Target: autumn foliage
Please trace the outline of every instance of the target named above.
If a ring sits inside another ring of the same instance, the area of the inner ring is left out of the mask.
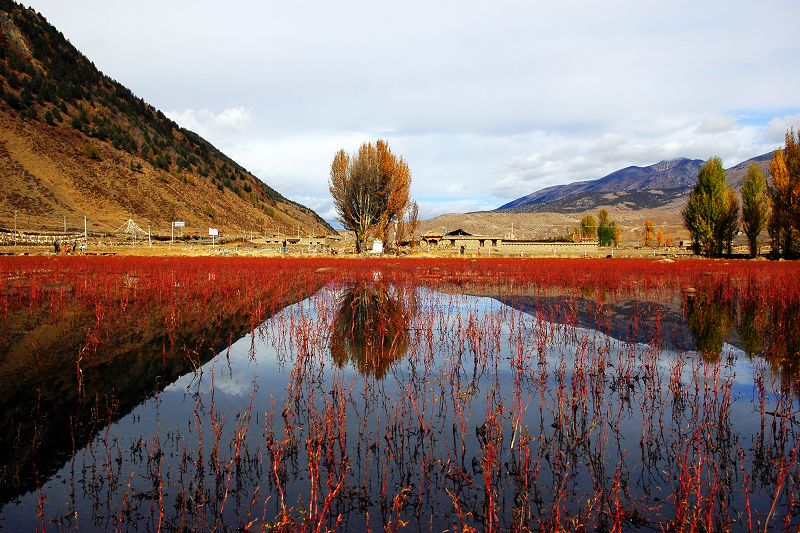
[[[393,154],[386,141],[379,140],[374,144],[365,142],[355,154],[348,154],[343,150],[337,151],[331,166],[329,189],[332,195],[339,220],[345,228],[355,233],[357,253],[362,251],[364,243],[369,236],[374,236],[386,242],[392,225],[402,217],[410,201],[409,192],[411,181],[411,172],[404,159]]]
[[[784,257],[795,257],[798,253],[800,246],[800,133],[796,133],[790,129],[785,135],[785,148],[776,150],[769,166],[771,180],[769,191],[772,207],[768,228],[772,243],[772,248],[775,253]]]

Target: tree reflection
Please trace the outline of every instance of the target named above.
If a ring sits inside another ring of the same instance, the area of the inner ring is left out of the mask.
[[[752,357],[758,354],[763,350],[764,338],[764,321],[767,312],[766,309],[759,310],[757,302],[751,299],[747,299],[741,303],[741,314],[739,324],[737,329],[741,346],[744,351],[748,356]]]
[[[766,331],[762,335],[767,338],[764,346],[763,355],[768,362],[773,373],[779,376],[782,391],[800,394],[800,320],[800,305],[795,303],[784,305],[779,304],[773,307],[767,321]]]
[[[686,321],[696,345],[696,349],[706,362],[718,362],[722,353],[723,344],[731,329],[731,311],[728,305],[717,291],[710,290],[691,294],[687,297],[686,314]]]
[[[716,362],[720,359],[724,341],[735,342],[730,336],[734,325],[738,339],[738,344],[749,357],[759,356],[766,360],[773,375],[779,377],[782,392],[798,394],[800,390],[800,323],[797,319],[800,314],[800,305],[792,303],[765,301],[761,295],[748,292],[738,292],[726,295],[720,288],[708,288],[688,295],[685,310],[686,322],[698,352],[706,362]],[[739,310],[738,314],[733,311],[737,306]],[[738,315],[738,321],[732,318]]]
[[[349,362],[362,374],[382,379],[392,365],[406,354],[409,344],[409,323],[415,311],[413,291],[406,295],[399,293],[397,288],[390,290],[386,285],[361,282],[347,291],[341,300],[334,318],[330,349],[332,357],[337,366],[342,367]]]

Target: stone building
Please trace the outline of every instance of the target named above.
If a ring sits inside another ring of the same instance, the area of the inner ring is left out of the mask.
[[[471,234],[460,228],[446,233],[442,232],[430,231],[422,235],[420,242],[423,249],[436,250],[451,250],[463,254],[468,253],[473,254],[478,253],[508,255],[524,254],[533,255],[583,255],[590,252],[596,252],[598,245],[598,241],[568,242],[554,242],[520,239],[509,239],[500,237]]]

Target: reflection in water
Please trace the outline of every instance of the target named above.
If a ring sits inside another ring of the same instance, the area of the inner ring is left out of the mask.
[[[362,374],[380,379],[384,377],[389,368],[406,354],[409,344],[409,325],[415,309],[413,290],[401,291],[396,288],[391,289],[382,283],[359,282],[353,287],[348,289],[339,302],[333,325],[330,349],[333,360],[340,368],[350,363]]]
[[[674,278],[645,290],[543,288],[529,281],[498,279],[496,291],[481,280],[482,295],[471,293],[475,273],[439,274],[423,287],[412,263],[386,263],[381,284],[370,273],[343,273],[339,281],[318,278],[324,269],[252,277],[264,263],[252,262],[229,286],[208,288],[209,273],[182,272],[179,286],[169,277],[154,285],[145,274],[122,280],[125,288],[80,294],[74,306],[54,307],[58,295],[29,304],[26,296],[6,301],[0,285],[0,313],[13,337],[0,338],[0,386],[12,392],[0,407],[5,435],[0,435],[0,474],[8,503],[0,507],[0,527],[15,531],[51,526],[61,530],[400,530],[501,531],[564,530],[724,530],[797,528],[800,463],[797,459],[797,305],[791,283],[774,290],[775,278],[749,291],[726,274],[690,278],[698,296],[689,301],[684,298],[685,278]],[[244,332],[254,332],[208,360],[209,354]],[[63,460],[54,462],[47,452],[54,444]],[[93,338],[98,340],[91,350],[81,350]],[[23,396],[30,386],[41,392]],[[340,371],[351,364],[358,372]]]
[[[722,354],[723,345],[731,330],[731,313],[728,304],[723,300],[718,290],[712,290],[697,294],[693,293],[687,296],[686,309],[686,321],[695,343],[697,350],[706,362],[718,362]]]
[[[763,308],[759,314],[758,303],[752,300],[747,300],[742,303],[742,308],[740,316],[739,324],[737,329],[740,343],[743,350],[748,356],[753,357],[760,353],[763,348],[763,333],[766,323],[765,318],[767,316]]]
[[[694,341],[696,351],[709,363],[717,363],[723,354],[723,347],[725,343],[739,348],[750,357],[762,357],[767,363],[773,375],[777,376],[783,390],[797,395],[800,391],[800,320],[800,306],[795,303],[773,302],[767,301],[758,294],[739,293],[734,295],[727,293],[721,285],[712,285],[700,291],[688,294],[686,298],[685,314],[687,326]]]
[[[112,281],[107,288],[98,283],[93,289],[105,292],[107,302],[90,293],[77,298],[78,284],[53,284],[46,288],[49,299],[26,300],[27,296],[4,308],[3,333],[0,337],[0,457],[0,505],[35,488],[62,467],[76,451],[91,442],[103,428],[126,415],[182,375],[193,372],[279,310],[313,294],[324,285],[325,279],[318,276],[287,291],[270,284],[241,284],[233,267],[228,273],[238,292],[247,291],[248,299],[228,298],[223,282],[212,288],[206,283],[210,273],[192,271],[192,282],[177,284],[171,280],[161,299],[153,296],[157,292],[148,286],[144,276],[108,273]],[[146,278],[153,284],[154,276]]]
[[[762,350],[762,354],[769,364],[773,373],[778,375],[783,389],[787,392],[800,396],[800,306],[795,301],[786,305],[772,306],[764,305],[757,313],[755,330],[754,334],[764,338]]]

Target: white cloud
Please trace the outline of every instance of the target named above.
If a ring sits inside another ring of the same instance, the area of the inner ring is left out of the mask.
[[[499,205],[496,201],[492,202],[490,198],[482,197],[477,198],[467,198],[455,200],[448,200],[426,201],[425,197],[420,199],[420,219],[429,219],[439,215],[451,213],[465,213],[479,211],[483,211],[495,209]]]
[[[244,133],[253,120],[252,112],[243,106],[228,107],[217,113],[208,109],[186,109],[165,111],[164,114],[181,126],[210,139],[229,136],[231,133],[236,134]]]
[[[796,132],[800,131],[800,114],[794,114],[781,117],[776,117],[769,121],[764,131],[764,141],[773,143],[775,148],[784,143],[786,131],[792,127]]]
[[[208,125],[213,122],[214,116],[212,112],[208,110],[197,110],[187,109],[185,110],[170,110],[163,112],[166,116],[174,121],[179,125],[185,128],[195,132],[202,136],[209,135]]]
[[[238,132],[243,132],[252,121],[252,116],[250,111],[246,107],[238,107],[226,108],[214,117],[214,122],[215,124],[224,128]]]
[[[535,132],[530,137],[531,151],[517,156],[508,163],[505,174],[495,185],[493,191],[496,196],[512,199],[551,185],[599,178],[618,169],[633,165],[644,166],[663,160],[684,157],[704,160],[715,155],[721,157],[728,167],[749,158],[769,151],[771,146],[763,141],[763,128],[759,126],[740,126],[723,129],[723,124],[730,121],[710,121],[706,118],[685,115],[679,120],[655,120],[665,126],[654,130],[634,122],[616,124],[617,129],[595,137],[577,133]],[[708,128],[716,123],[717,133],[697,135],[699,129]]]
[[[324,215],[331,212],[327,184],[330,161],[336,149],[355,150],[361,142],[383,136],[409,162],[414,178],[412,189],[424,214],[492,207],[551,184],[595,178],[627,165],[648,165],[667,158],[720,156],[729,165],[775,148],[789,125],[800,126],[800,41],[795,37],[800,5],[796,0],[770,0],[764,3],[718,0],[698,3],[685,0],[585,2],[570,0],[549,3],[500,0],[492,3],[409,0],[399,8],[348,0],[309,7],[291,2],[245,0],[226,10],[213,1],[124,3],[78,0],[79,6],[57,0],[29,0],[101,69],[168,114],[180,124],[199,133],[286,196],[313,204]],[[764,12],[781,13],[780,17],[764,17]]]
[[[733,117],[720,115],[718,116],[712,116],[704,118],[700,125],[696,128],[695,132],[702,134],[715,134],[729,131],[734,128],[736,122]]]

